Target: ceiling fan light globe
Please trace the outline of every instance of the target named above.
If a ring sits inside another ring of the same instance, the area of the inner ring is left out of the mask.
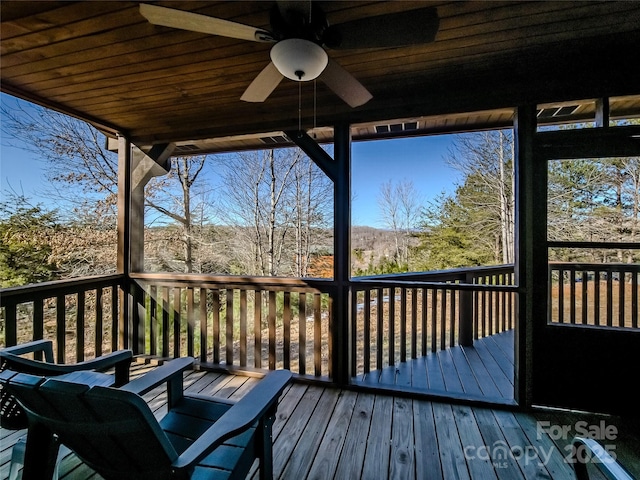
[[[287,78],[297,81],[309,81],[318,77],[324,70],[328,63],[328,57],[324,49],[320,46],[310,41],[296,38],[281,40],[273,46],[270,53],[271,59],[273,63],[281,74]]]

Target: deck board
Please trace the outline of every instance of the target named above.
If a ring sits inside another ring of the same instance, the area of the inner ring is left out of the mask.
[[[361,392],[293,382],[282,395],[273,429],[274,447],[274,479],[295,479],[358,478],[367,479],[392,478],[412,480],[432,479],[495,479],[502,480],[557,479],[574,479],[572,467],[567,461],[567,447],[572,437],[551,438],[538,422],[548,422],[552,425],[574,425],[581,420],[592,426],[602,423],[615,426],[617,434],[613,442],[618,459],[636,476],[640,478],[640,430],[636,424],[616,417],[549,410],[527,413]],[[185,385],[188,391],[238,398],[247,393],[259,380],[253,378],[207,372],[186,372]],[[70,453],[60,464],[61,478],[69,480],[99,480],[99,476]],[[10,447],[25,433],[0,430],[0,479],[7,479],[9,470]],[[147,395],[147,401],[155,406],[157,415],[163,410],[166,399],[162,391],[154,390]],[[500,456],[500,452],[524,452],[520,455]],[[258,479],[257,463],[249,477]]]
[[[389,396],[374,396],[374,406],[370,430],[367,438],[376,438],[380,440],[373,442],[367,441],[364,464],[361,478],[364,480],[378,480],[381,472],[385,472],[389,471],[389,453],[392,435],[391,430],[393,415],[393,398]]]
[[[400,387],[405,390],[412,389],[422,392],[434,391],[440,394],[447,392],[459,395],[467,394],[475,398],[485,397],[488,401],[504,402],[514,402],[514,331],[505,332],[475,340],[473,346],[462,347],[457,346],[434,352],[429,352],[426,356],[407,360],[396,365],[376,370],[352,379],[353,384],[388,388],[393,387]]]
[[[392,479],[402,479],[406,480],[415,478],[415,458],[414,447],[415,443],[413,427],[413,409],[412,400],[405,398],[394,398],[393,407],[392,438],[390,452],[390,464],[387,478]]]
[[[341,455],[340,460],[338,463],[335,476],[337,478],[360,478],[362,473],[363,463],[373,414],[374,402],[374,397],[370,395],[359,394],[357,399],[349,428],[346,435],[343,450],[351,453],[348,455]]]

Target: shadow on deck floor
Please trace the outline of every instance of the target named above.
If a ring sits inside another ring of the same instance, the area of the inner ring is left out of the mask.
[[[282,395],[274,428],[274,479],[384,479],[389,478],[420,479],[575,479],[567,448],[572,437],[581,428],[606,425],[615,429],[615,438],[604,441],[633,475],[640,476],[640,432],[636,427],[620,418],[555,411],[525,413],[423,400],[414,400],[387,395],[342,390],[314,385],[294,383]],[[234,399],[240,398],[260,380],[254,378],[201,371],[185,373],[185,388],[192,392]],[[72,454],[61,463],[61,478],[79,480],[101,478]],[[2,430],[0,434],[0,479],[8,478],[11,447],[24,433]],[[161,390],[153,390],[145,398],[157,415],[163,415],[166,405]],[[563,428],[567,430],[565,435],[555,434]]]

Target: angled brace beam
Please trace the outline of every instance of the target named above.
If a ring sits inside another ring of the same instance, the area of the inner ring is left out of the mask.
[[[134,144],[133,155],[132,188],[134,191],[145,186],[152,177],[166,175],[170,169],[170,164],[169,159],[175,148],[175,144],[169,143],[167,144],[159,144],[155,145],[147,152],[145,152]]]
[[[301,131],[284,131],[286,136],[306,153],[331,180],[335,182],[337,175],[337,168],[335,160],[321,148],[317,142],[307,134]]]

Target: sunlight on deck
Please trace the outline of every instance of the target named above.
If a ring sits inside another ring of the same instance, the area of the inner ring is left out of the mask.
[[[615,435],[603,439],[621,462],[636,476],[640,474],[640,462],[637,457],[640,446],[639,431],[617,417],[590,415],[556,411],[540,411],[533,414],[366,393],[293,383],[281,397],[273,432],[274,444],[274,479],[362,479],[404,478],[408,479],[443,478],[495,479],[500,478],[527,479],[537,478],[570,479],[575,478],[570,462],[568,446],[574,434],[591,427],[608,427],[609,434],[615,430]],[[239,399],[260,380],[248,377],[201,371],[185,373],[185,387],[188,391],[232,399]],[[61,478],[72,479],[101,478],[73,455],[69,455],[60,464]],[[25,433],[1,430],[0,479],[8,478],[11,446]],[[166,399],[161,389],[156,389],[144,397],[157,415],[163,415]],[[134,365],[133,377],[154,367],[147,365]],[[253,477],[258,478],[254,465]]]

